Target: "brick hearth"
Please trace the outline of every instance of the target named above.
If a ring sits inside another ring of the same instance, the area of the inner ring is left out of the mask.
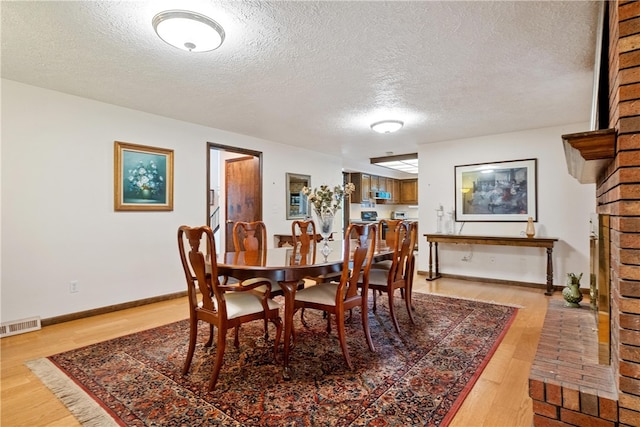
[[[580,308],[572,308],[564,307],[564,301],[560,299],[550,299],[548,308],[535,359],[532,366],[529,382],[529,394],[533,400],[534,426],[539,427],[582,426],[620,426],[618,415],[618,398],[611,366],[598,364],[598,340],[595,316],[588,303],[582,302]]]

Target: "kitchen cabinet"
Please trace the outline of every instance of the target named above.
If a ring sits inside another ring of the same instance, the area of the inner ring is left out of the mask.
[[[400,197],[399,204],[418,204],[418,179],[407,179],[400,181]]]
[[[370,200],[371,192],[371,176],[368,174],[362,174],[361,189],[361,201],[366,201]]]
[[[371,191],[390,193],[390,199],[376,199],[375,202],[382,204],[418,204],[418,196],[417,179],[408,179],[402,180],[363,173],[350,173],[350,180],[355,186],[355,191],[351,194],[350,203],[361,203],[372,199]]]
[[[371,175],[362,173],[350,173],[350,182],[354,184],[355,188],[354,192],[351,194],[350,203],[361,203],[370,199],[371,185]]]
[[[391,199],[387,202],[390,204],[395,204],[399,203],[400,197],[400,181],[396,179],[391,178],[387,178],[387,189],[391,194]]]
[[[370,178],[370,183],[371,183],[370,187],[370,191],[381,191],[379,187],[379,177],[374,175],[371,175]]]

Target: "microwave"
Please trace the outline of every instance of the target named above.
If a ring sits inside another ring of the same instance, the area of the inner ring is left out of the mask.
[[[390,200],[391,198],[391,194],[390,192],[378,191],[372,191],[371,193],[371,197],[374,199]]]
[[[399,211],[395,211],[391,213],[391,218],[395,220],[401,219],[403,220],[407,218],[407,216],[406,212]]]

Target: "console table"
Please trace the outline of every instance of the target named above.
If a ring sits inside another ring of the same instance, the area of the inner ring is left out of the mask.
[[[553,291],[553,265],[552,254],[554,243],[559,240],[555,238],[502,237],[492,236],[456,235],[441,234],[424,234],[429,244],[429,271],[427,280],[431,281],[442,277],[439,272],[438,243],[471,244],[512,246],[529,247],[539,247],[546,248],[547,257],[546,274],[546,290],[545,295],[552,295]],[[434,256],[435,254],[435,272],[434,269]]]
[[[293,238],[291,234],[274,234],[275,241],[276,245],[276,247],[291,246],[293,245]],[[316,242],[321,242],[323,238],[320,234],[316,234]],[[328,240],[334,240],[333,238],[333,234],[332,232]]]

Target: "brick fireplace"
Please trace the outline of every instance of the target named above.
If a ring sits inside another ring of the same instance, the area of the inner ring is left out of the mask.
[[[610,250],[605,260],[610,320],[607,325],[596,325],[596,319],[588,308],[569,310],[562,307],[562,300],[550,299],[548,311],[530,378],[530,395],[533,400],[534,426],[640,426],[640,2],[619,0],[605,3],[607,12],[603,48],[607,55],[603,60],[606,79],[604,96],[600,99],[599,110],[608,113],[599,122],[609,121],[599,128],[610,128],[604,139],[594,139],[582,153],[584,162],[598,165],[592,182],[596,184],[596,213],[609,219],[607,243]],[[602,363],[598,356],[598,334],[593,332],[604,326],[610,327],[610,364]],[[589,157],[605,145],[611,148],[611,155],[605,157],[599,154]],[[604,131],[584,133],[596,137],[603,136]]]

